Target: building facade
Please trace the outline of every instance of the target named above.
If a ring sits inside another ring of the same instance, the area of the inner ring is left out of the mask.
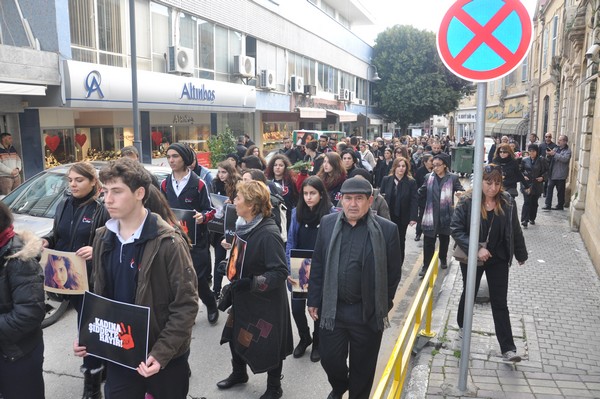
[[[1,129],[16,133],[19,143],[29,143],[23,156],[27,160],[26,175],[57,164],[86,159],[110,159],[122,147],[134,143],[132,103],[132,39],[131,28],[134,23],[140,137],[145,163],[160,158],[169,142],[186,141],[200,152],[208,150],[207,139],[229,128],[236,135],[247,134],[266,151],[278,145],[296,129],[338,130],[365,136],[365,131],[381,131],[382,120],[364,115],[377,115],[373,108],[367,111],[370,63],[372,48],[351,31],[354,24],[372,24],[371,14],[358,0],[298,0],[283,2],[268,0],[187,1],[173,0],[135,0],[132,14],[128,0],[55,0],[51,1],[17,0],[14,7],[3,7],[4,18],[0,19],[0,55],[16,51],[48,55],[41,63],[53,73],[51,77],[30,83],[45,86],[45,95],[33,96],[21,95],[7,110],[12,110]],[[16,77],[5,76],[6,57],[0,59],[0,82],[9,82]]]

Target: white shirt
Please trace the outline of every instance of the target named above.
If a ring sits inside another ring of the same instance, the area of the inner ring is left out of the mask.
[[[191,172],[192,171],[188,171],[188,174],[185,176],[179,181],[176,180],[173,174],[171,175],[172,179],[172,186],[174,190],[177,197],[179,197],[179,196],[183,189],[187,184],[190,178]]]
[[[117,237],[121,243],[120,260],[122,262],[122,249],[123,245],[129,244],[140,238],[142,230],[146,220],[149,213],[147,209],[145,209],[146,215],[144,219],[140,225],[131,236],[126,239],[120,235],[120,223],[118,219],[109,219],[105,225],[108,230],[116,234]]]

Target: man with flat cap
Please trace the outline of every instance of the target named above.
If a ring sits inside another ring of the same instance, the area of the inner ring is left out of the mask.
[[[173,173],[161,182],[161,189],[172,209],[195,210],[196,226],[188,226],[188,229],[195,227],[196,235],[196,241],[191,250],[191,256],[198,280],[198,289],[199,297],[207,308],[207,318],[211,325],[216,324],[219,316],[215,297],[210,287],[211,259],[209,249],[209,239],[206,225],[214,216],[215,211],[212,207],[210,202],[208,188],[203,180],[188,168],[194,162],[195,152],[188,146],[181,143],[173,143],[167,149],[166,156]]]
[[[341,398],[347,390],[351,399],[368,399],[372,387],[383,331],[389,325],[388,314],[393,305],[393,299],[401,277],[401,264],[400,241],[396,225],[370,211],[373,189],[369,181],[355,176],[345,181],[341,188],[341,200],[342,212],[325,216],[321,219],[312,260],[308,297],[308,311],[313,320],[320,320],[320,337],[321,363],[333,388],[327,399]]]

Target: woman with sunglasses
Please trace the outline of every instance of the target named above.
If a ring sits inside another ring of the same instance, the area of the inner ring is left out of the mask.
[[[507,301],[509,269],[514,256],[521,266],[528,258],[528,254],[523,235],[518,218],[518,211],[514,199],[502,190],[503,178],[501,167],[493,164],[484,167],[482,187],[481,216],[478,240],[480,244],[476,259],[484,264],[477,268],[474,294],[478,291],[482,275],[485,271],[489,288],[491,305],[496,335],[500,346],[503,360],[513,362],[519,362],[522,358],[517,354],[512,332]],[[464,252],[468,254],[472,204],[472,193],[467,193],[460,200],[455,210],[451,223],[452,236],[456,243]],[[457,314],[457,322],[462,332],[464,316],[465,295],[467,272],[467,264],[460,262],[463,281],[463,288]]]
[[[457,175],[450,173],[449,169],[450,163],[450,156],[444,153],[439,153],[433,157],[433,172],[427,175],[423,184],[418,191],[419,197],[425,205],[421,224],[424,237],[423,253],[424,257],[424,263],[418,276],[424,277],[435,250],[436,239],[439,238],[439,254],[440,268],[447,269],[447,256],[450,234],[450,221],[452,217],[454,206],[454,193],[465,191]]]
[[[497,148],[493,163],[501,167],[503,178],[503,184],[504,190],[510,194],[514,198],[518,197],[517,184],[519,182],[525,182],[525,179],[520,169],[520,165],[515,156],[513,149],[509,143],[502,143]]]

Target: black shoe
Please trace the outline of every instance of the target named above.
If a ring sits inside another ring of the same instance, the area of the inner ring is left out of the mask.
[[[219,318],[219,310],[217,309],[213,309],[215,310],[209,310],[207,314],[207,317],[208,321],[211,325],[215,325],[217,322]]]
[[[342,399],[343,394],[339,394],[332,390],[329,394],[327,398],[328,399]]]
[[[442,269],[446,269],[448,268],[447,261],[445,260],[441,260],[440,258],[440,268]]]
[[[546,206],[541,209],[543,210],[549,210],[553,209],[549,206]]]
[[[309,334],[306,336],[301,338],[300,341],[296,347],[293,352],[293,357],[295,358],[299,358],[303,356],[307,348],[307,347],[311,345],[313,341]]]
[[[564,207],[558,207],[559,206],[550,209],[555,210],[562,210],[560,211],[564,210]]]
[[[419,234],[417,234],[414,239],[414,241],[418,242],[419,240],[420,242],[421,236],[420,234]]]
[[[426,267],[423,265],[421,269],[421,270],[418,275],[419,275],[419,277],[423,278],[425,275],[427,271],[427,267]]]
[[[84,389],[82,399],[102,399],[101,380],[102,382],[102,370],[96,370],[97,372],[93,374],[88,369],[84,373]]]
[[[535,225],[535,220],[531,220],[528,222],[532,225]]]
[[[313,362],[319,362],[321,358],[320,355],[319,349],[313,346],[310,356],[310,360]]]
[[[528,222],[526,221],[524,221],[520,224],[524,227],[523,228],[527,229],[528,227]]]
[[[229,389],[236,385],[246,383],[249,379],[246,372],[242,373],[238,372],[232,372],[227,378],[217,383],[217,387],[220,389]]]
[[[261,399],[278,399],[282,397],[283,393],[281,386],[276,387],[274,386],[268,386],[266,391],[265,392],[260,398]]]

